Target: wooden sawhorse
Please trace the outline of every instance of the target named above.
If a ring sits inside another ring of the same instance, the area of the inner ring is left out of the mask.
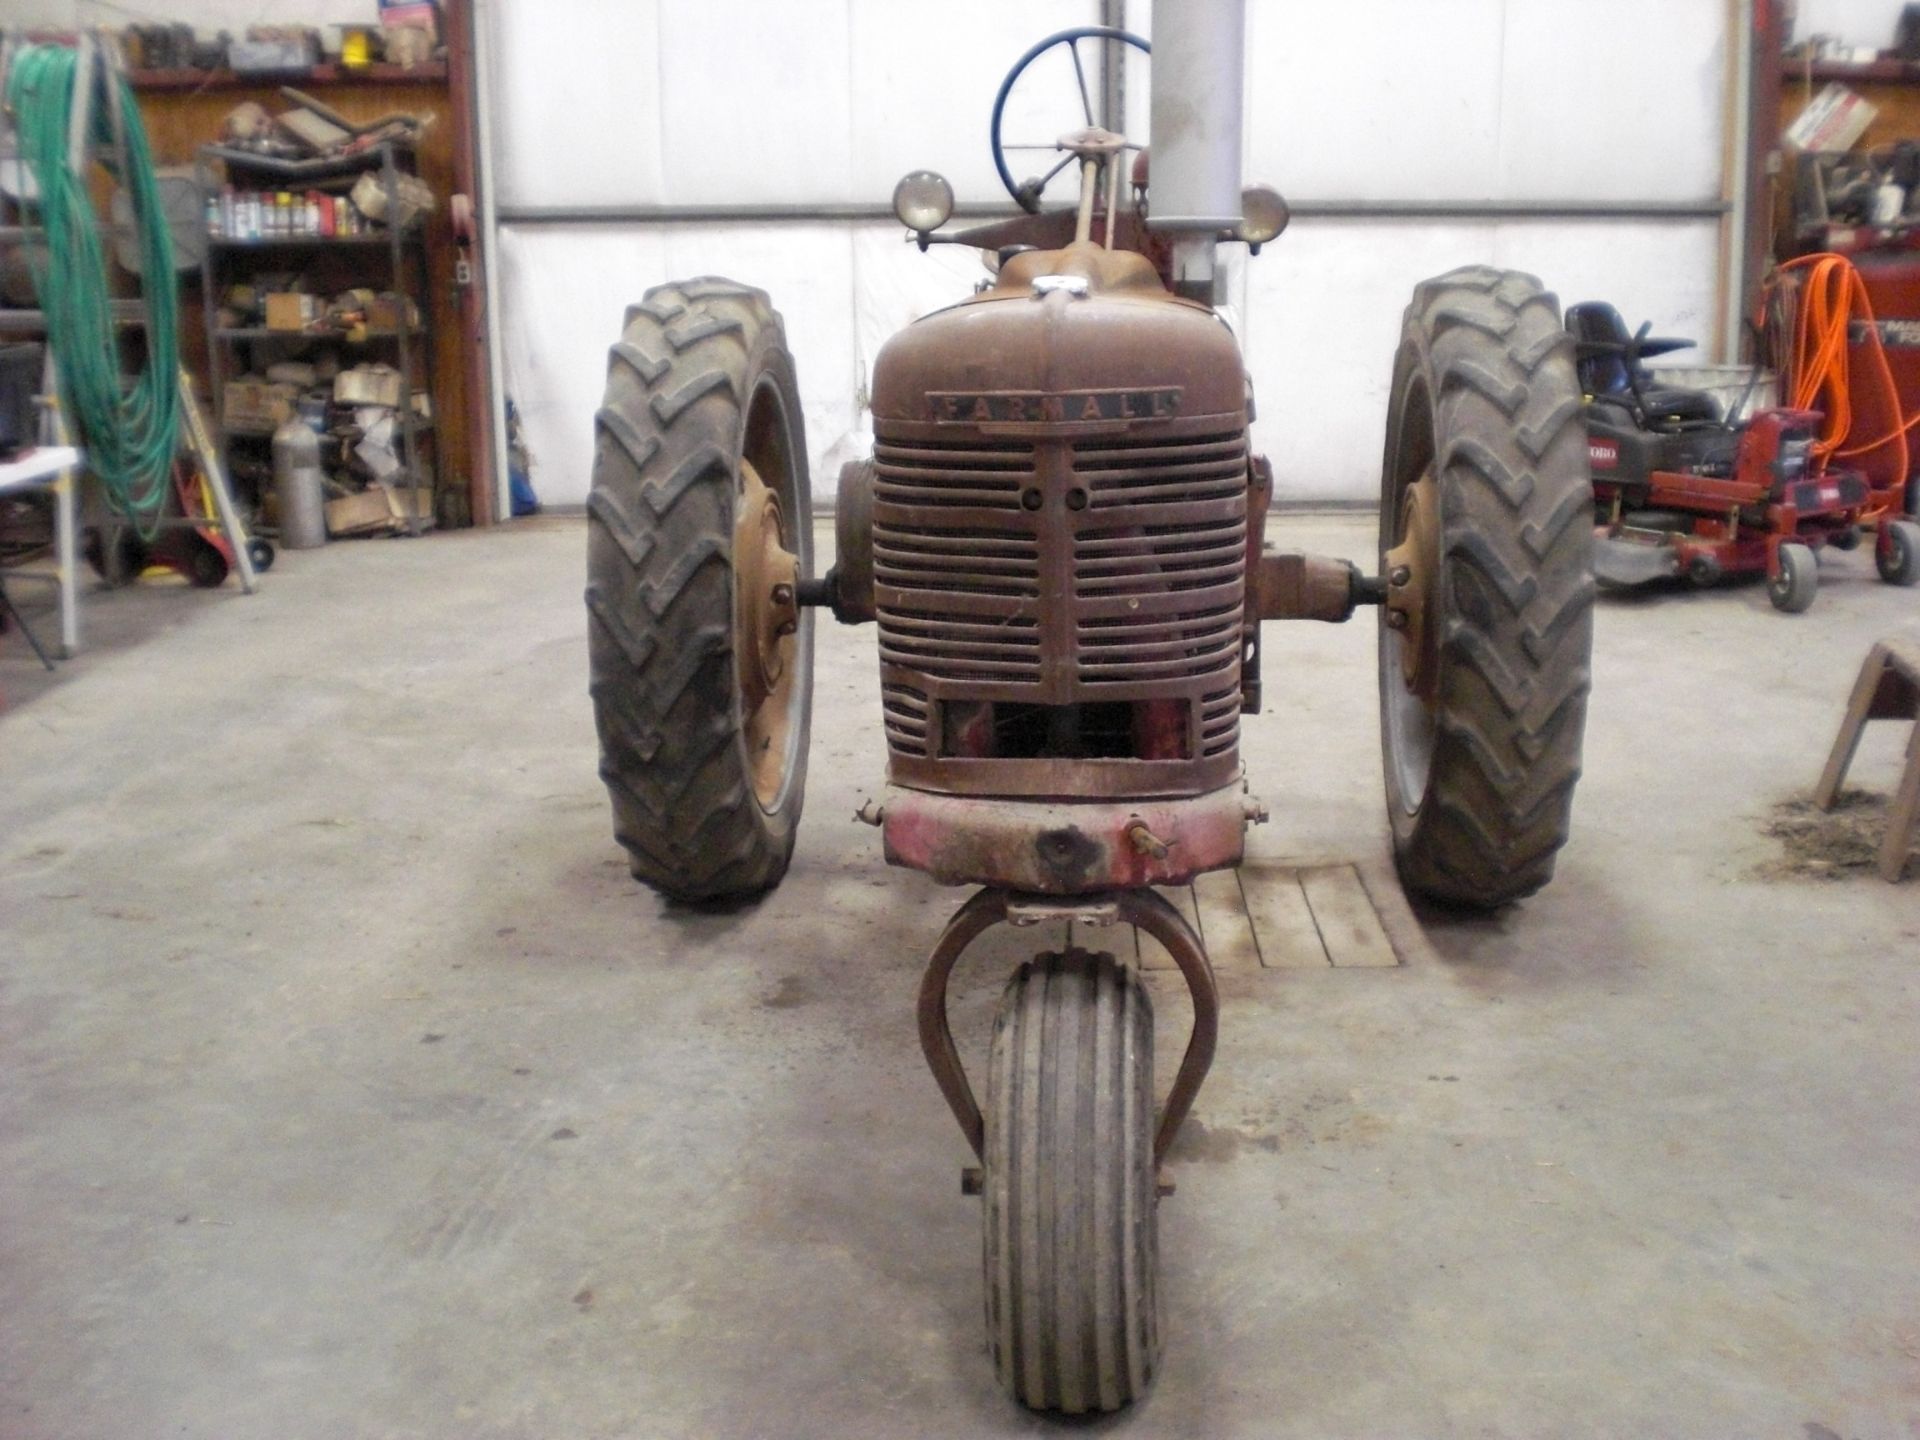
[[[1823,810],[1832,809],[1866,723],[1876,719],[1905,719],[1915,721],[1906,751],[1905,765],[1879,853],[1878,870],[1883,879],[1894,883],[1901,877],[1920,822],[1920,641],[1905,638],[1883,640],[1873,646],[1855,684],[1841,728],[1816,791],[1815,802]]]

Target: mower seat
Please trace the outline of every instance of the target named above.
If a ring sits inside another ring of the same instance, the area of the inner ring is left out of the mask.
[[[1712,396],[1701,390],[1655,384],[1641,362],[1643,358],[1691,347],[1691,340],[1649,338],[1645,333],[1630,335],[1618,310],[1606,302],[1586,302],[1568,308],[1565,326],[1575,339],[1577,372],[1584,393],[1599,403],[1607,403],[1625,410],[1643,427],[1662,430],[1723,422],[1719,406]]]

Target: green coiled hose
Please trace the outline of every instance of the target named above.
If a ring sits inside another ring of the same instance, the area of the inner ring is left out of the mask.
[[[178,435],[178,295],[172,242],[163,213],[144,124],[130,87],[103,64],[91,63],[83,74],[78,53],[61,45],[24,47],[13,59],[6,89],[23,155],[39,188],[39,211],[48,236],[45,263],[33,266],[64,401],[110,507],[150,539],[165,504]],[[86,176],[69,167],[69,134],[76,84],[95,85],[88,121],[93,145],[110,148],[118,135],[124,140],[128,173],[118,178],[131,197],[139,241],[147,342],[145,365],[130,385],[124,383],[104,247]]]

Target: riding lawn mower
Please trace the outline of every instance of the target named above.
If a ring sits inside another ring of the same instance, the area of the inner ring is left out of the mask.
[[[833,569],[813,573],[807,448],[787,335],[766,293],[712,276],[656,287],[629,310],[609,361],[588,511],[591,690],[615,829],[635,876],[682,904],[735,905],[778,884],[793,854],[806,780],[813,628],[819,615],[876,628],[887,785],[861,817],[879,828],[887,861],[975,891],[934,944],[918,999],[924,1056],[971,1152],[961,1188],[980,1199],[987,1345],[1002,1384],[1028,1407],[1072,1413],[1115,1410],[1144,1393],[1158,1365],[1157,1218],[1166,1155],[1212,1063],[1221,1007],[1202,940],[1159,891],[1240,862],[1246,830],[1311,781],[1301,774],[1259,800],[1240,762],[1241,718],[1260,712],[1262,624],[1377,615],[1380,724],[1391,844],[1406,887],[1436,905],[1492,911],[1544,886],[1568,834],[1590,680],[1592,509],[1581,387],[1557,301],[1532,276],[1473,266],[1418,285],[1394,356],[1375,569],[1266,546],[1273,470],[1250,446],[1252,387],[1236,336],[1217,306],[1218,246],[1278,240],[1288,213],[1275,191],[1240,186],[1243,17],[1240,0],[1161,0],[1156,9],[1150,170],[1118,115],[1096,113],[1081,54],[1149,49],[1142,38],[1101,26],[1059,32],[1020,57],[993,107],[993,158],[1019,213],[948,234],[954,193],[939,175],[917,170],[895,190],[895,211],[916,243],[974,246],[993,272],[981,289],[899,331],[877,357],[871,385],[874,452],[839,474]],[[978,1090],[947,1024],[947,978],[973,940],[999,923],[1063,929],[1084,942],[1038,953],[1007,981]],[[1156,1089],[1152,1009],[1127,926],[1164,945],[1192,994],[1193,1030],[1168,1090]],[[1001,136],[1009,92],[1043,56],[1073,59],[1080,111],[1070,131],[1021,146]],[[1044,172],[1017,180],[1010,156],[1042,152]],[[1048,203],[1055,180],[1078,187],[1066,204]]]
[[[1920,526],[1906,516],[1906,442],[1844,450],[1826,432],[1824,411],[1803,406],[1769,406],[1742,418],[1760,375],[1757,366],[1744,396],[1723,416],[1717,397],[1701,390],[1667,384],[1641,361],[1693,346],[1692,340],[1650,337],[1647,323],[1630,337],[1617,309],[1597,301],[1569,307],[1566,323],[1576,342],[1580,378],[1585,395],[1596,512],[1595,573],[1603,584],[1622,588],[1677,577],[1704,588],[1727,576],[1765,574],[1771,604],[1785,613],[1803,613],[1815,600],[1821,549],[1851,550],[1871,536],[1878,573],[1888,584],[1913,585],[1920,577]],[[1844,464],[1854,452],[1886,463]]]

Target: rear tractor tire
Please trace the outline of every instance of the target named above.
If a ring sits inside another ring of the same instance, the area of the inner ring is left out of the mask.
[[[717,902],[748,898],[775,886],[789,865],[803,800],[811,697],[812,621],[796,602],[798,581],[810,574],[809,480],[799,395],[781,321],[764,292],[714,277],[657,287],[628,310],[621,338],[611,349],[604,402],[596,417],[596,453],[587,513],[590,687],[615,830],[635,876],[678,901]]]
[[[1381,726],[1387,799],[1397,866],[1409,889],[1442,904],[1486,910],[1523,898],[1545,885],[1568,838],[1573,795],[1580,772],[1592,633],[1592,500],[1582,396],[1557,302],[1532,276],[1475,266],[1423,283],[1406,314],[1391,393],[1382,487],[1380,557],[1388,588],[1379,635]]]
[[[1014,1399],[1033,1409],[1074,1414],[1118,1410],[1146,1393],[1158,1364],[1156,1183],[1154,1154],[1152,1005],[1139,976],[1106,955],[1074,951],[1039,956],[1021,967],[1007,987],[996,1018],[989,1059],[982,1181],[987,1334],[998,1378]]]

